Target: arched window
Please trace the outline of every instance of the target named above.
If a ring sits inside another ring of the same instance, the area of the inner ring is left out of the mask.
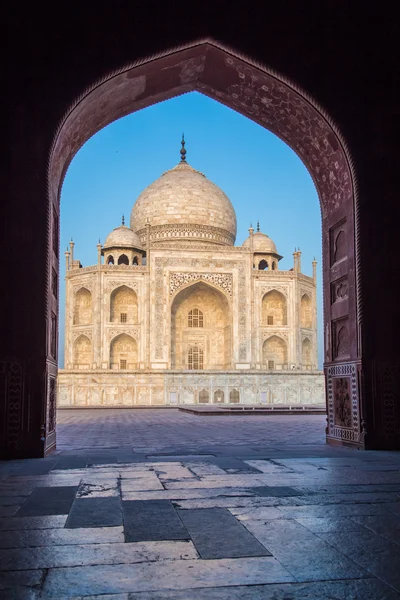
[[[132,265],[133,264],[134,266],[138,266],[138,258],[136,255],[133,259]]]
[[[118,265],[129,265],[129,261],[127,256],[124,254],[122,254],[118,259]]]
[[[137,296],[134,290],[131,289],[126,286],[122,286],[112,291],[110,302],[110,318],[111,322],[130,323],[137,323],[138,315],[138,307]]]
[[[137,366],[138,353],[136,340],[127,334],[121,334],[112,340],[110,347],[110,367],[113,369],[119,369],[123,370],[128,369],[135,369]]]
[[[238,390],[234,389],[230,391],[229,399],[230,403],[239,403],[240,401],[240,394]]]
[[[91,362],[91,357],[92,351],[91,342],[88,337],[84,335],[80,335],[76,340],[74,344],[74,363],[80,366],[84,366],[89,367]]]
[[[208,403],[209,401],[209,391],[204,389],[200,391],[199,396],[199,403]]]
[[[263,345],[263,364],[267,366],[268,369],[281,369],[286,368],[287,362],[287,346],[283,339],[276,336],[272,336],[266,340]]]
[[[220,389],[219,389],[214,392],[214,403],[223,403],[224,401],[224,392]]]
[[[287,305],[285,296],[276,290],[272,290],[263,296],[262,303],[262,325],[287,326]]]
[[[188,355],[188,370],[198,370],[203,369],[204,361],[204,353],[203,349],[197,346],[193,346],[189,348]]]
[[[202,311],[197,308],[194,308],[188,312],[188,327],[193,328],[203,328],[204,324],[203,314]]]
[[[272,266],[272,270],[276,270],[276,263],[277,262],[273,261]]]
[[[113,266],[114,262],[114,259],[112,255],[109,255],[108,259],[107,260],[107,264],[112,264]]]
[[[269,266],[267,261],[263,259],[263,260],[260,261],[258,266],[258,270],[268,270]]]
[[[301,299],[301,327],[310,328],[312,327],[312,316],[311,301],[310,297],[306,294],[304,294]]]
[[[75,298],[74,315],[74,325],[81,325],[90,324],[92,321],[92,296],[89,290],[85,288],[81,288],[76,294]]]

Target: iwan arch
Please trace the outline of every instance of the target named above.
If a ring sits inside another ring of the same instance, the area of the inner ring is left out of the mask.
[[[50,450],[55,444],[55,417],[57,362],[57,297],[56,286],[58,266],[59,195],[64,174],[72,157],[91,135],[115,119],[151,104],[191,90],[197,90],[227,105],[272,131],[290,145],[300,156],[312,175],[321,201],[323,231],[325,372],[328,402],[327,440],[332,442],[353,444],[362,448],[366,440],[376,447],[396,445],[396,432],[392,425],[395,413],[393,402],[387,402],[369,386],[366,395],[362,375],[372,382],[372,367],[369,362],[363,367],[364,332],[362,328],[361,261],[356,249],[360,241],[358,221],[359,204],[355,174],[345,141],[324,111],[303,92],[264,66],[243,58],[211,41],[205,41],[129,66],[109,75],[86,91],[66,114],[55,136],[50,156],[48,176],[48,235],[46,271],[46,295],[43,299],[46,315],[46,362],[37,359],[37,365],[25,370],[22,350],[14,352],[18,359],[5,368],[12,371],[13,413],[6,426],[7,435],[5,442],[8,454],[22,454],[39,455]],[[26,414],[32,398],[43,398],[42,418],[34,420],[28,429],[19,415]],[[247,363],[249,351],[243,344],[241,361]],[[41,422],[41,437],[36,436]],[[149,328],[145,325],[146,336],[150,334]]]
[[[279,270],[280,255],[271,237],[250,227],[248,239],[236,247],[236,216],[234,208],[225,193],[187,162],[185,143],[182,138],[181,159],[177,166],[164,173],[140,194],[132,209],[130,227],[123,222],[109,234],[103,246],[99,243],[97,265],[83,267],[75,257],[74,242],[66,253],[66,283],[65,368],[58,373],[58,406],[103,406],[164,405],[211,403],[278,404],[324,404],[324,376],[317,369],[316,300],[316,262],[313,263],[313,277],[301,273],[301,253],[295,250],[293,268],[287,271]]]

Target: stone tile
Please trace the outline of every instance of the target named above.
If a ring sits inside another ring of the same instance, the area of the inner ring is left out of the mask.
[[[22,505],[26,499],[26,496],[15,496],[7,495],[9,496],[4,496],[0,497],[0,507],[14,506],[18,506],[18,507]]]
[[[39,588],[44,578],[44,572],[38,570],[34,571],[18,571],[0,572],[0,600],[36,600],[39,596],[40,592]]]
[[[261,487],[250,488],[250,491],[259,496],[264,497],[281,497],[298,496],[299,492],[295,489],[291,487],[283,486],[259,486]]]
[[[109,484],[105,483],[98,484],[90,483],[81,483],[75,498],[90,498],[115,497],[119,496],[119,491],[117,486],[117,482],[112,481]]]
[[[335,504],[322,506],[320,505],[296,506],[280,506],[280,510],[284,513],[285,518],[294,519],[306,517],[333,517],[359,515],[372,515],[387,514],[387,512],[382,505],[374,504],[348,504],[334,505]]]
[[[45,459],[34,459],[32,460],[28,460],[22,461],[22,463],[16,474],[19,476],[24,476],[41,475],[49,473],[52,468],[53,468],[57,461],[53,460],[49,461]]]
[[[116,527],[68,529],[63,528],[53,529],[46,529],[18,531],[6,531],[1,534],[0,539],[0,548],[17,548],[62,545],[81,544],[96,544],[124,542],[123,527]]]
[[[74,595],[105,594],[128,592],[167,590],[182,590],[194,588],[247,585],[294,581],[293,577],[274,557],[210,560],[165,561],[153,563],[108,565],[87,567],[50,569],[45,582],[43,598],[59,597],[63,595],[70,598]]]
[[[241,475],[234,474],[230,475],[226,475],[222,477],[208,476],[203,477],[201,480],[184,480],[180,482],[170,481],[164,483],[166,489],[200,489],[205,488],[207,489],[229,487],[240,488],[238,487],[249,488],[253,486],[266,486],[266,481],[265,476],[261,475],[258,476],[250,474],[246,475],[247,474]]]
[[[400,516],[400,500],[399,502],[387,503],[385,504],[384,508],[388,511],[392,513]]]
[[[20,507],[18,506],[3,506],[5,507],[0,506],[0,517],[10,517],[16,514]]]
[[[149,540],[182,540],[189,539],[189,535],[178,515],[171,502],[167,500],[151,500],[147,501],[122,501],[124,520],[125,541],[129,542],[133,542]]]
[[[74,501],[65,528],[72,528],[110,527],[122,525],[122,515],[120,499],[117,497],[96,497],[92,498],[78,498]]]
[[[35,488],[31,495],[25,501],[23,505],[18,511],[17,516],[32,516],[59,515],[68,514],[78,488],[75,485],[70,487],[49,487]]]
[[[247,531],[227,509],[221,508],[214,508],[210,509],[186,510],[179,510],[179,515],[188,531],[193,542],[202,559],[232,558],[258,556],[266,556],[271,555],[264,546]]]
[[[251,464],[247,461],[240,460],[235,457],[217,457],[213,462],[222,469],[228,472],[241,473],[239,472],[248,473],[259,473],[260,471],[257,467]]]
[[[375,516],[353,516],[351,520],[356,523],[400,545],[400,516],[392,515],[377,515]],[[400,553],[399,555],[399,561],[400,559]]]
[[[185,466],[197,476],[211,475],[215,475],[220,476],[226,474],[224,470],[218,466],[210,462],[205,462],[203,463],[185,463]]]
[[[359,531],[363,528],[352,519],[347,517],[312,517],[298,518],[295,521],[299,523],[305,528],[314,533],[342,532],[351,531]]]
[[[67,519],[67,515],[53,515],[51,516],[27,517],[15,517],[4,519],[0,519],[0,531],[10,531],[30,529],[43,529],[64,528]]]
[[[366,572],[351,560],[333,548],[318,537],[294,521],[276,519],[263,522],[258,520],[254,521],[247,520],[243,522],[247,529],[264,545],[269,549],[275,558],[299,581],[313,581],[335,579],[347,579],[362,578],[367,576]]]
[[[129,594],[129,600],[329,600],[398,600],[398,593],[376,579],[363,579],[359,580],[333,581],[259,585],[193,589],[178,591],[141,592]],[[101,599],[107,598],[101,595]]]
[[[273,507],[253,507],[249,508],[228,508],[229,512],[236,517],[239,521],[254,520],[258,520],[279,519],[285,518],[284,514],[277,508]]]
[[[147,491],[164,490],[164,487],[155,474],[153,477],[126,479],[121,480],[121,489],[123,493],[127,492],[138,491]]]
[[[173,560],[192,560],[198,557],[192,542],[156,542],[152,542],[79,545],[69,545],[27,548],[7,549],[0,550],[0,560],[3,571],[14,570],[41,569],[95,565],[129,564],[154,561]]]
[[[202,498],[215,498],[219,496],[240,496],[251,497],[253,494],[245,489],[229,488],[204,488],[202,489],[179,489],[141,492],[124,492],[122,489],[122,496],[123,500],[140,500],[144,501],[151,500],[180,500]]]
[[[366,529],[362,531],[345,533],[334,533],[318,534],[319,537],[361,566],[373,575],[400,592],[400,550],[398,545]]]

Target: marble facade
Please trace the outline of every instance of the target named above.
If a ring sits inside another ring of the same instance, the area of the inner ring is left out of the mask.
[[[166,405],[214,402],[281,404],[324,404],[324,377],[317,367],[316,267],[314,260],[312,278],[301,273],[301,252],[295,251],[293,268],[287,271],[279,270],[280,256],[273,241],[257,227],[257,232],[250,228],[249,236],[242,246],[233,246],[236,235],[236,216],[230,201],[222,191],[186,163],[185,148],[182,144],[182,159],[178,166],[163,175],[140,195],[133,208],[130,227],[123,224],[112,231],[103,246],[99,243],[97,265],[83,267],[74,257],[74,242],[66,253],[65,367],[58,374],[58,406],[93,406]]]

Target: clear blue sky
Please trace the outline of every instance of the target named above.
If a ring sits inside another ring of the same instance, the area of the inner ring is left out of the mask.
[[[63,253],[72,236],[75,243],[75,256],[85,266],[96,264],[98,239],[103,243],[109,232],[121,223],[123,213],[128,224],[132,207],[139,194],[165,171],[178,164],[181,134],[185,133],[188,163],[202,172],[228,195],[236,211],[238,227],[236,245],[241,245],[248,235],[248,228],[259,220],[261,229],[275,241],[279,253],[285,257],[280,262],[280,269],[290,269],[293,265],[293,247],[300,247],[302,254],[302,271],[309,276],[313,273],[311,263],[315,255],[317,261],[319,362],[321,366],[323,353],[322,318],[321,220],[318,196],[311,178],[303,163],[289,147],[270,132],[232,110],[202,95],[194,92],[153,106],[132,114],[111,124],[93,136],[75,156],[67,172],[61,195],[61,263],[60,317],[60,366],[64,361],[65,266]]]

